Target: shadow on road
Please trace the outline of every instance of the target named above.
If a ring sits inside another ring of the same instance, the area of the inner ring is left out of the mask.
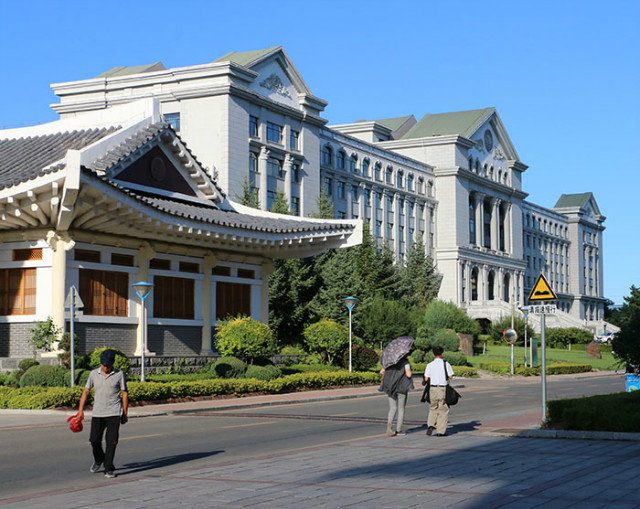
[[[454,435],[457,433],[474,431],[478,429],[482,422],[477,420],[468,422],[452,424],[448,425],[447,430],[447,435]],[[407,429],[409,433],[419,433],[427,430],[427,424],[421,424],[423,425]]]
[[[224,452],[224,450],[214,450],[216,451],[188,453],[163,457],[143,462],[131,463],[126,464],[117,469],[119,475],[126,475],[155,469],[169,466],[185,462],[206,458]]]

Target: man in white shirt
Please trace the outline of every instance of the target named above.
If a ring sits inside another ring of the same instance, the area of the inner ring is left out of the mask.
[[[451,365],[442,358],[444,350],[439,346],[434,346],[432,350],[435,359],[427,365],[425,370],[424,377],[425,383],[430,382],[429,397],[430,395],[429,413],[427,423],[428,427],[426,434],[430,436],[436,431],[436,436],[445,436],[448,422],[449,408],[445,401],[446,387],[448,380],[452,379],[454,375]]]

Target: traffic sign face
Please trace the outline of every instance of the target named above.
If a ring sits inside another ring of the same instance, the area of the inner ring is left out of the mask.
[[[528,307],[531,314],[556,314],[557,310],[556,305],[533,305]]]
[[[541,272],[534,285],[528,298],[529,301],[553,301],[557,300],[557,296],[546,279]]]

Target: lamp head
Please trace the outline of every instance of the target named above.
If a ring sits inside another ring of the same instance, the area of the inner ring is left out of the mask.
[[[137,295],[143,300],[147,297],[153,288],[153,284],[146,282],[139,282],[132,284]]]
[[[349,310],[352,310],[356,305],[356,304],[359,300],[358,298],[351,296],[350,297],[344,298],[342,299]]]

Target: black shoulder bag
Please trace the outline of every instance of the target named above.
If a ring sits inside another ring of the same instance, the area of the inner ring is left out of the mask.
[[[443,360],[443,366],[445,373],[446,388],[445,395],[445,402],[448,406],[452,406],[456,404],[461,396],[449,383],[449,379],[448,374],[446,368],[446,361]]]

